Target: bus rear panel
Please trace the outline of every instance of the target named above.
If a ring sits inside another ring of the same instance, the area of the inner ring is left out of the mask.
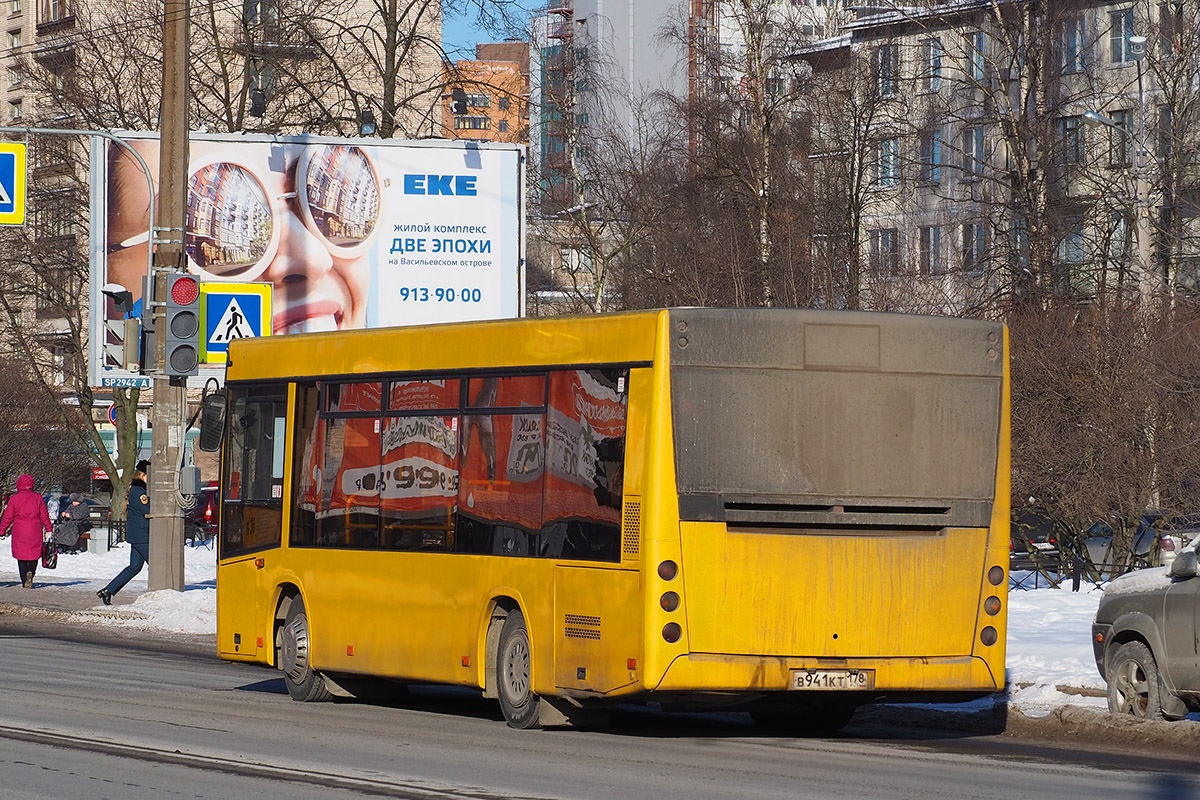
[[[650,580],[648,647],[657,653],[645,687],[656,691],[839,691],[875,696],[972,696],[1003,688],[1008,506],[1006,343],[1003,325],[984,322],[862,313],[673,310],[663,332],[669,363],[671,463],[677,494],[649,492],[664,502],[651,511],[644,508]],[[659,600],[666,591],[679,595],[679,609],[665,613]],[[677,563],[677,578],[663,581],[656,568],[664,561]],[[679,624],[678,642],[667,642],[662,626]]]

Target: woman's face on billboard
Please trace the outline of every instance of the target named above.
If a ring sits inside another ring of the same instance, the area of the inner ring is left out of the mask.
[[[365,151],[353,146],[199,142],[193,145],[187,197],[185,239],[189,270],[208,281],[272,282],[275,334],[331,330],[364,326],[370,278],[369,252],[377,236],[383,197],[380,176]],[[110,171],[110,244],[108,280],[139,287],[146,268],[144,246],[124,246],[144,243],[148,214],[144,174],[131,157],[118,158]]]

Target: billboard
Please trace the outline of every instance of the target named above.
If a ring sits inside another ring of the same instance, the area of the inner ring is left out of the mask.
[[[523,313],[524,215],[524,151],[521,145],[435,140],[418,141],[193,134],[190,143],[185,241],[187,269],[207,284],[259,283],[271,285],[271,332],[275,335],[308,332],[515,317]],[[93,229],[91,298],[91,384],[98,386],[131,385],[138,377],[105,360],[105,340],[119,315],[102,288],[117,284],[134,294],[134,316],[141,314],[142,287],[150,246],[150,190],[144,168],[124,147],[107,141],[93,145],[92,187]],[[157,187],[159,140],[154,135],[126,134],[120,137],[143,158]],[[202,377],[222,369],[202,366]]]

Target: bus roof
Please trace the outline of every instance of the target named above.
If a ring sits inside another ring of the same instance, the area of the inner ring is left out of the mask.
[[[516,319],[383,328],[241,339],[230,342],[227,380],[290,378],[300,376],[366,374],[411,371],[528,367],[555,364],[620,363],[650,363],[654,358],[656,326],[667,311],[653,310],[596,315]]]

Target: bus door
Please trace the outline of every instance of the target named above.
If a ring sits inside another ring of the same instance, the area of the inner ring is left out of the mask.
[[[224,657],[253,659],[272,645],[268,623],[272,611],[265,606],[273,597],[266,583],[279,556],[282,530],[282,505],[285,469],[286,387],[278,386],[231,387],[224,462],[222,471],[218,585],[218,651]]]

